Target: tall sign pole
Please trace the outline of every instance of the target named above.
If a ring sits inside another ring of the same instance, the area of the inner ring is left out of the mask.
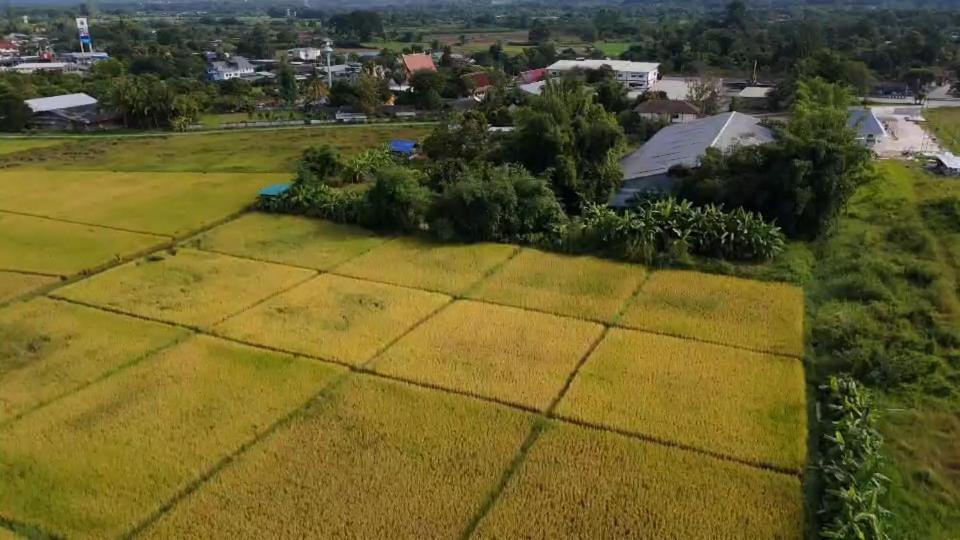
[[[84,51],[84,45],[86,45],[89,52],[92,52],[92,43],[89,31],[88,20],[86,17],[78,17],[76,20],[76,25],[78,30],[81,52],[82,54]]]

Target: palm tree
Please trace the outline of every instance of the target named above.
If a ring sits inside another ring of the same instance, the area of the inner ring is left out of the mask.
[[[328,97],[330,92],[328,87],[319,78],[315,77],[308,82],[303,94],[307,104],[313,105],[323,100]]]

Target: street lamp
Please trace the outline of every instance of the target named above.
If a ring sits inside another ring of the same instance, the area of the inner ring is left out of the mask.
[[[326,54],[327,60],[328,87],[332,89],[332,56],[333,50],[332,45],[332,41],[327,40],[323,49],[323,52]]]

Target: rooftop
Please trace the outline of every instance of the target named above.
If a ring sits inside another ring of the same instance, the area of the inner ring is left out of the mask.
[[[406,70],[410,73],[421,70],[436,71],[436,67],[430,55],[424,54],[406,54],[401,57]]]
[[[702,156],[710,146],[725,151],[737,145],[761,144],[773,141],[772,132],[766,127],[761,125],[759,118],[735,112],[729,112],[684,123],[670,125],[660,130],[647,142],[637,150],[623,158],[620,163],[623,170],[625,179],[640,178],[664,173],[676,165],[696,166]]]
[[[688,102],[680,100],[674,100],[652,99],[641,103],[635,107],[634,111],[642,114],[686,114],[699,115],[700,111],[693,105]]]
[[[590,69],[598,69],[605,65],[619,72],[649,72],[657,70],[660,64],[653,62],[636,62],[621,60],[597,59],[588,59],[584,60],[560,60],[547,67],[548,70],[555,70]]]
[[[748,86],[742,90],[738,93],[738,97],[743,98],[766,98],[773,89],[772,87],[766,87]]]
[[[857,131],[858,135],[863,137],[871,135],[884,138],[887,134],[886,129],[870,108],[853,108],[848,111],[848,117],[847,126]]]
[[[25,100],[25,104],[35,113],[94,105],[98,103],[96,99],[84,93],[76,93],[63,95]]]
[[[960,170],[960,157],[957,156],[949,152],[944,152],[936,155],[935,157],[943,166],[949,169],[956,170]]]

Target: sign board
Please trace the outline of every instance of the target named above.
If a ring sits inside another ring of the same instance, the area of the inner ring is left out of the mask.
[[[77,17],[76,20],[76,25],[78,30],[80,42],[83,44],[91,44],[91,39],[89,31],[88,20],[86,17]]]

